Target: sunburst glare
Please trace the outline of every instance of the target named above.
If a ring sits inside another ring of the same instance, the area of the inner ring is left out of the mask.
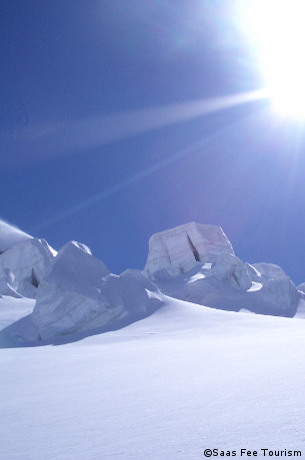
[[[305,39],[304,17],[305,9],[305,2],[301,0],[251,0],[247,5],[247,23],[250,33],[254,39],[258,49],[258,56],[273,103],[273,107],[278,113],[291,116],[298,119],[305,119],[305,90],[304,86],[305,76],[305,63],[303,58]]]

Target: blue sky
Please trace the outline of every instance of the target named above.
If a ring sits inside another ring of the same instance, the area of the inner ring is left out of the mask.
[[[45,238],[57,249],[72,238],[83,242],[116,274],[129,267],[143,269],[148,251],[148,239],[153,233],[190,221],[221,225],[232,243],[237,255],[249,263],[264,261],[277,263],[298,283],[305,280],[304,209],[304,139],[302,125],[276,116],[267,100],[258,100],[211,113],[187,115],[194,103],[257,90],[264,87],[264,79],[255,47],[237,20],[236,1],[176,0],[70,0],[35,1],[5,0],[1,2],[0,29],[1,64],[0,121],[1,177],[0,216],[35,236]]]

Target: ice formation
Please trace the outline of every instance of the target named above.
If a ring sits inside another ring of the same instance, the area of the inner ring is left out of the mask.
[[[255,269],[258,274],[258,276],[262,276],[266,279],[281,279],[287,276],[283,269],[279,266],[275,264],[262,262],[261,263],[256,263],[251,266]]]
[[[181,226],[155,234],[150,238],[148,258],[143,272],[150,278],[163,278],[169,276],[178,276],[188,271],[196,265],[215,261],[219,255],[225,252],[230,254],[234,254],[231,244],[221,228],[213,225],[202,225],[192,222]]]
[[[280,267],[274,264],[262,263],[251,265],[243,262],[235,256],[230,242],[219,227],[191,223],[152,236],[150,240],[148,261],[143,272],[156,283],[161,292],[174,297],[212,307],[238,311],[245,308],[257,313],[290,316],[295,314],[300,297],[300,293],[290,279]]]
[[[24,241],[14,245],[5,251],[0,256],[0,294],[8,294],[8,292],[21,294],[22,296],[35,298],[38,285],[43,277],[53,258],[56,253],[48,244],[45,240],[41,239],[29,238]]]
[[[298,290],[305,294],[305,282],[302,283],[297,286]]]
[[[65,245],[57,254],[45,241],[26,236],[24,240],[7,247],[14,239],[7,233],[8,227],[0,227],[0,242],[6,242],[6,250],[0,254],[0,294],[16,297],[25,296],[37,299],[31,318],[30,335],[23,334],[24,339],[32,340],[39,338],[47,340],[60,335],[96,329],[103,330],[132,322],[149,315],[163,302],[165,294],[176,298],[219,309],[242,311],[246,310],[258,313],[287,316],[294,316],[298,307],[305,302],[305,289],[302,284],[298,290],[282,269],[277,265],[265,263],[250,264],[244,263],[234,254],[231,244],[221,228],[217,226],[190,223],[154,235],[150,238],[148,259],[144,271],[134,270],[127,270],[120,275],[112,274],[102,262],[94,257],[86,246],[80,243],[72,242]]]
[[[118,320],[129,317],[131,321],[150,314],[155,303],[150,292],[157,291],[156,287],[137,270],[128,270],[120,276],[111,274],[103,263],[91,255],[90,251],[82,244],[75,242],[70,242],[61,249],[52,264],[51,268],[39,286],[36,304],[32,316],[33,323],[37,326],[40,338],[49,339],[55,336],[101,327]]]
[[[251,287],[252,283],[248,270],[241,260],[232,254],[226,252],[222,252],[217,259],[214,264],[212,273],[219,281],[228,283],[234,288],[242,290],[246,290]]]
[[[1,273],[0,276],[0,296],[1,298],[1,294],[19,298],[19,297],[23,297],[17,291],[17,284],[16,279],[13,273],[10,269],[4,268]]]

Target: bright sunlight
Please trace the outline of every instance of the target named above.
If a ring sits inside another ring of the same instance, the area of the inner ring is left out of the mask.
[[[276,110],[282,114],[291,116],[295,118],[305,118],[305,61],[304,57],[305,41],[305,29],[304,25],[305,9],[305,0],[251,0],[247,22],[250,26],[250,31],[258,47],[259,56],[268,88]]]

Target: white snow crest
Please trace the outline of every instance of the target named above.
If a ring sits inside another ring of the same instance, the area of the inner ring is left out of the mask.
[[[7,222],[0,218],[0,252],[3,252],[10,248],[14,245],[32,238],[33,237],[24,232],[17,227]]]

